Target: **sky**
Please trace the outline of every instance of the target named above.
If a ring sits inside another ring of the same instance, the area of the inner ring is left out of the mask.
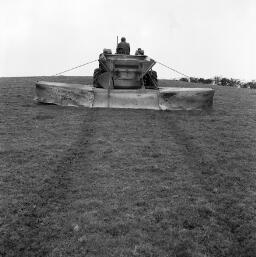
[[[52,75],[81,64],[97,59],[103,48],[110,48],[114,53],[116,46],[116,38],[125,36],[130,45],[132,54],[139,47],[143,48],[146,55],[189,76],[196,77],[210,78],[216,76],[246,80],[256,79],[256,0],[131,0],[127,1],[109,0],[0,0],[0,77],[15,76],[31,76]],[[156,63],[154,68],[158,73],[158,77],[167,79],[180,77],[180,75]],[[65,75],[92,75],[98,63],[94,63],[66,73]]]

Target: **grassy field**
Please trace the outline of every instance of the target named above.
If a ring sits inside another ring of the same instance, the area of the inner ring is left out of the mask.
[[[46,105],[39,105],[33,102],[35,80],[41,79],[53,81],[53,78],[41,78],[0,78],[0,251],[0,256],[43,256],[56,257],[81,256],[128,257],[133,256],[158,257],[256,257],[256,90],[216,87],[213,110],[186,112],[166,112],[143,110],[92,109]],[[91,77],[56,77],[54,81],[71,81],[79,83],[90,83]],[[190,84],[170,81],[161,81],[161,85],[186,86]]]

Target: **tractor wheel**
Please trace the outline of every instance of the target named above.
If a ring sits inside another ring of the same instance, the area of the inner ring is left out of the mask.
[[[143,79],[144,81],[145,88],[150,89],[157,89],[158,87],[157,72],[152,70],[150,71],[145,75]]]
[[[154,82],[154,86],[157,85],[158,85],[157,72],[152,70],[150,74],[151,77]]]
[[[101,86],[98,82],[98,77],[103,73],[105,72],[101,69],[99,68],[97,68],[94,70],[93,79],[93,86],[97,88],[101,88]]]

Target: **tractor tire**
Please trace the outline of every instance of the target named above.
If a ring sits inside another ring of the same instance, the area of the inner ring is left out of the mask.
[[[158,85],[157,72],[152,70],[150,71],[145,75],[143,79],[144,81],[144,85],[146,89],[157,89],[158,87]]]
[[[97,88],[102,88],[102,87],[98,82],[98,77],[103,73],[105,72],[100,68],[96,68],[94,71],[93,78],[93,86]]]

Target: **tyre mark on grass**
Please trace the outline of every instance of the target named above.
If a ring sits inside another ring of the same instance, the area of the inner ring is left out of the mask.
[[[191,174],[193,174],[195,183],[200,185],[205,197],[214,207],[214,214],[209,209],[209,213],[203,213],[216,220],[214,225],[219,226],[219,231],[222,235],[222,239],[226,241],[226,249],[221,249],[221,246],[217,244],[214,246],[214,238],[208,238],[208,242],[204,242],[205,244],[213,244],[208,246],[208,253],[211,256],[256,256],[256,240],[255,236],[256,232],[255,220],[251,210],[249,210],[250,206],[242,206],[241,202],[247,193],[250,193],[245,189],[252,183],[248,173],[241,171],[240,175],[229,174],[230,172],[227,167],[221,167],[217,160],[210,158],[202,147],[193,142],[193,136],[187,133],[176,120],[168,120],[168,127],[176,143],[180,146],[184,156],[184,160]]]
[[[44,167],[39,170],[39,173],[47,169],[52,169],[51,175],[42,181],[41,185],[37,188],[27,188],[24,192],[24,199],[16,205],[9,204],[8,208],[9,214],[15,215],[16,219],[10,221],[6,216],[4,232],[0,237],[1,244],[0,251],[0,256],[47,256],[52,250],[52,243],[59,240],[63,237],[67,236],[70,232],[70,228],[66,223],[66,217],[67,211],[70,206],[70,200],[68,195],[72,186],[72,178],[70,172],[74,163],[80,158],[83,151],[87,144],[88,139],[92,133],[92,129],[86,127],[86,124],[94,118],[93,112],[88,111],[80,127],[80,134],[78,138],[64,154],[64,156],[58,161],[52,160],[49,162],[45,163]],[[53,167],[49,167],[52,163]]]

